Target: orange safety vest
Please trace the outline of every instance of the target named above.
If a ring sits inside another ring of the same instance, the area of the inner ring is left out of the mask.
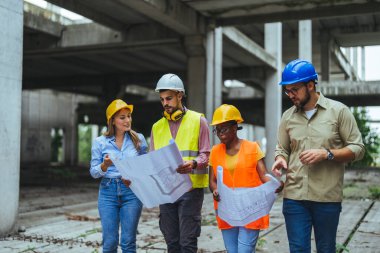
[[[255,142],[251,142],[243,139],[238,154],[238,162],[233,177],[231,176],[230,172],[226,169],[223,169],[223,180],[225,185],[231,188],[240,187],[256,187],[262,185],[259,175],[256,168],[259,156],[259,145]],[[226,168],[226,149],[225,144],[223,143],[213,146],[210,157],[210,163],[213,168],[214,176],[217,177],[217,167],[220,166]],[[245,228],[252,229],[265,229],[269,227],[269,214],[263,217],[246,225]],[[233,227],[216,215],[216,217],[219,229],[228,229]],[[218,202],[214,200],[214,206],[217,215]]]

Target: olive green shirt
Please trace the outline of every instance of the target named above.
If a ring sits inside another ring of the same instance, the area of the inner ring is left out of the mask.
[[[359,160],[363,157],[365,150],[357,124],[353,115],[350,111],[348,107],[341,103],[327,98],[320,94],[316,107],[316,112],[309,120],[303,110],[299,110],[294,106],[284,112],[280,124],[278,134],[278,142],[276,148],[275,156],[283,156],[287,162],[288,166],[284,191],[284,198],[299,200],[306,200],[322,202],[341,202],[343,195],[343,181],[345,164],[341,162],[325,160],[311,165],[306,165],[302,164],[299,158],[300,153],[306,150],[326,148],[331,149],[349,148],[355,155],[355,160]]]

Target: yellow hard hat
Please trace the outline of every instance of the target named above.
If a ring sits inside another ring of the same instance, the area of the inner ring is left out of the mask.
[[[107,108],[106,111],[107,124],[108,124],[113,115],[117,112],[122,109],[129,109],[132,114],[133,110],[133,105],[128,105],[127,103],[120,99],[116,99],[111,102]]]
[[[227,104],[223,104],[216,109],[213,115],[213,117],[211,125],[216,125],[229,121],[236,121],[237,123],[241,123],[244,121],[239,111],[235,106]]]

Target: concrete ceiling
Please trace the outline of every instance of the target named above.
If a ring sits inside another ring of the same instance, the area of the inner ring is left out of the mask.
[[[320,42],[322,34],[327,34],[332,37],[334,48],[330,73],[336,79],[342,78],[352,70],[338,47],[380,45],[380,0],[369,1],[361,0],[340,1],[266,0],[257,1],[249,0],[80,0],[46,0],[51,3],[84,16],[94,22],[85,24],[63,23],[58,15],[26,3],[24,14],[24,44],[23,89],[48,88],[92,95],[102,98],[106,93],[113,98],[115,91],[122,92],[127,84],[135,84],[151,88],[163,73],[176,72],[186,79],[188,53],[193,48],[186,47],[186,37],[199,34],[205,35],[208,28],[220,25],[225,26],[223,37],[223,79],[239,79],[259,89],[264,78],[266,70],[272,68],[273,57],[263,49],[264,37],[264,23],[281,21],[283,25],[283,63],[298,57],[298,20],[311,19],[313,31],[313,61],[320,72]]]

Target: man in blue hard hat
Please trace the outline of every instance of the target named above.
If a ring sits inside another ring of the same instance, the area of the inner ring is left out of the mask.
[[[283,87],[283,91],[295,105],[283,113],[278,132],[278,141],[275,154],[275,161],[271,169],[275,175],[280,176],[283,169],[286,173],[286,180],[284,190],[283,213],[285,220],[290,249],[290,253],[311,252],[311,230],[314,229],[317,253],[336,253],[336,234],[340,216],[343,193],[342,189],[345,163],[361,159],[365,151],[361,136],[354,118],[348,107],[341,103],[324,97],[322,93],[316,91],[318,76],[313,65],[308,61],[297,59],[287,64],[282,74],[282,80],[279,84]]]

